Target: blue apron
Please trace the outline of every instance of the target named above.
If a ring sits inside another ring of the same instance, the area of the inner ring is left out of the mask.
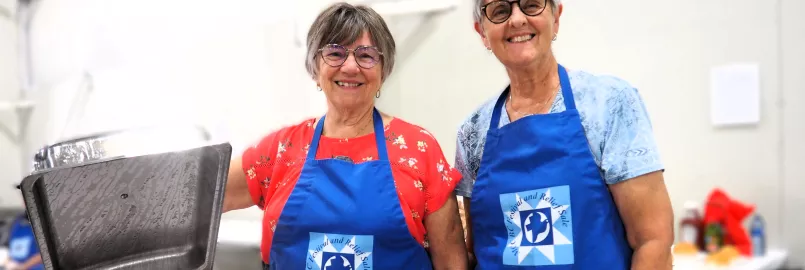
[[[26,217],[22,216],[15,220],[11,227],[9,242],[9,256],[12,261],[18,264],[22,264],[35,256],[39,256],[39,249],[31,226]],[[35,270],[45,269],[42,263],[28,269]]]
[[[613,270],[630,268],[632,250],[628,244],[623,223],[613,200],[590,151],[565,68],[558,65],[559,74],[566,112],[528,116],[498,128],[502,107],[509,92],[508,88],[503,92],[495,105],[477,178],[474,187],[470,210],[474,241],[474,252],[478,262],[477,269],[604,269]]]
[[[359,270],[382,269],[404,269],[409,270],[432,269],[431,261],[425,249],[411,235],[402,211],[387,152],[382,119],[378,111],[373,110],[374,130],[379,159],[358,164],[337,159],[315,160],[325,116],[318,122],[307,156],[306,162],[297,183],[288,199],[277,224],[270,252],[270,262],[264,269],[312,269],[327,270],[344,269]]]

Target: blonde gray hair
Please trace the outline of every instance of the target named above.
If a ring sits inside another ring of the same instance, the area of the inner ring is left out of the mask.
[[[378,13],[369,7],[361,5],[356,5],[340,2],[332,5],[320,13],[309,29],[306,42],[307,48],[307,55],[305,65],[308,73],[314,78],[318,76],[318,65],[316,59],[319,54],[319,49],[328,44],[337,44],[345,46],[353,43],[363,35],[364,31],[368,33],[372,42],[382,54],[381,60],[383,81],[391,74],[395,62],[396,46],[395,41],[386,23]]]
[[[477,23],[481,23],[483,14],[481,12],[481,7],[485,2],[485,0],[474,0],[475,4],[473,10],[473,17],[475,22]],[[555,14],[557,7],[561,1],[562,0],[545,0],[551,3],[552,11]]]

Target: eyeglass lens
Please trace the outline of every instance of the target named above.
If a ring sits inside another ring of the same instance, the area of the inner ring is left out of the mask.
[[[507,20],[511,16],[514,3],[519,1],[495,1],[488,3],[485,7],[485,14],[490,21],[494,23],[501,23]],[[525,15],[532,16],[538,16],[545,8],[547,0],[520,0],[518,4],[520,9]]]
[[[341,45],[331,44],[322,48],[321,53],[324,60],[328,65],[335,67],[343,65],[347,59],[351,50],[350,50]],[[376,48],[367,46],[360,46],[353,50],[352,52],[358,65],[363,68],[371,68],[377,64],[380,60],[381,54]]]

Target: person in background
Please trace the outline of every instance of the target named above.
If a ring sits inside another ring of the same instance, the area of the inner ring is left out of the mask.
[[[461,269],[467,268],[467,256],[454,188],[460,179],[460,174],[448,164],[438,143],[426,129],[374,109],[375,100],[382,95],[382,85],[391,73],[395,62],[395,42],[383,18],[370,8],[337,2],[319,14],[308,32],[306,68],[327,99],[327,113],[319,119],[311,118],[271,133],[232,162],[224,200],[224,212],[256,205],[264,212],[261,254],[265,269]],[[259,124],[261,119],[255,118],[254,123]]]
[[[45,270],[32,227],[28,218],[27,213],[24,212],[14,219],[10,227],[8,252],[9,257],[5,266],[5,270]]]
[[[474,0],[474,27],[486,47],[503,65],[511,82],[502,92],[475,110],[460,127],[457,136],[456,166],[463,176],[456,193],[462,197],[469,233],[467,244],[479,269],[538,269],[549,266],[553,269],[671,269],[671,247],[673,240],[673,213],[663,177],[663,169],[646,109],[636,89],[620,78],[592,74],[579,70],[569,70],[558,63],[552,52],[552,42],[557,38],[563,6],[558,0]]]

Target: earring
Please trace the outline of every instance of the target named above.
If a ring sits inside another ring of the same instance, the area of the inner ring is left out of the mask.
[[[319,86],[317,86],[317,89],[318,91],[322,91],[322,88]]]
[[[554,36],[552,40],[555,41],[557,40],[557,34],[554,34]]]
[[[489,47],[486,48],[488,53],[491,54],[493,53],[491,48]]]
[[[380,91],[377,91],[376,94],[376,98],[379,98],[380,96]]]

